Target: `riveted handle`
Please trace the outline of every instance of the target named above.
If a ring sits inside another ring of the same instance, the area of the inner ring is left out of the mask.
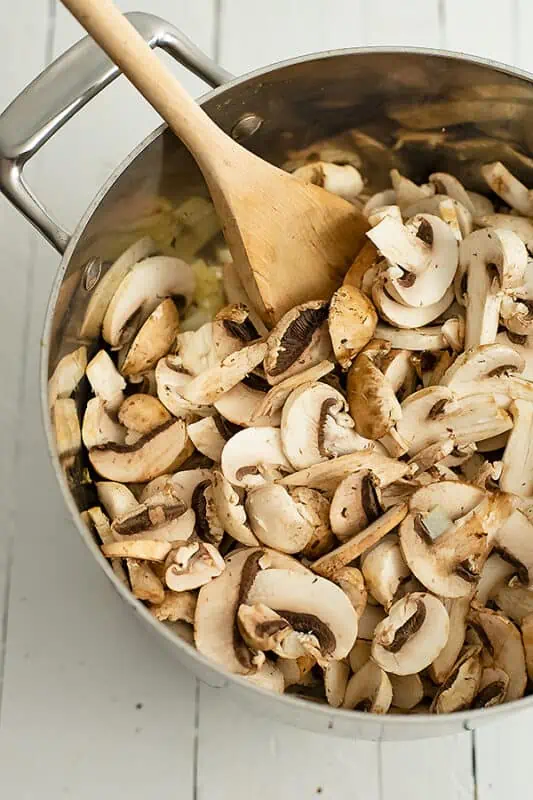
[[[52,217],[45,207],[35,196],[24,180],[23,167],[33,156],[59,129],[104,88],[120,75],[120,70],[89,37],[85,37],[63,54],[38,76],[8,107],[0,116],[0,189],[6,196],[60,253],[64,252],[70,236]],[[233,77],[210,59],[174,26],[154,15],[136,12],[125,15],[150,48],[159,47],[173,56],[176,60],[213,87],[219,86]]]

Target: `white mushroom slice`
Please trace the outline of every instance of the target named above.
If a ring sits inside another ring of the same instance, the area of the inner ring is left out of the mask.
[[[393,692],[390,680],[385,671],[370,659],[349,679],[342,708],[370,712],[376,714],[386,714],[392,702]]]
[[[48,382],[48,391],[49,407],[51,410],[57,399],[69,398],[74,392],[85,373],[87,365],[87,348],[83,346],[61,358]]]
[[[339,457],[326,462],[320,463],[286,476],[279,481],[285,486],[304,486],[325,491],[334,491],[344,478],[361,469],[366,468],[374,474],[382,486],[400,479],[410,471],[407,464],[384,455],[377,450],[371,451],[362,451]]]
[[[525,400],[515,400],[511,403],[510,410],[513,417],[514,424],[509,436],[502,459],[503,467],[499,483],[501,490],[525,497],[533,496],[533,449],[532,445],[533,423],[533,403]]]
[[[371,641],[373,637],[373,633],[368,637],[368,641],[361,638],[358,638],[349,654],[349,662],[352,672],[355,673],[359,671],[367,662],[370,658],[371,654]]]
[[[165,582],[169,589],[176,592],[189,591],[203,586],[213,579],[221,575],[226,566],[223,558],[215,547],[209,543],[195,542],[178,547],[173,553],[172,561],[165,571]]]
[[[279,427],[281,420],[281,414],[279,410],[275,410],[271,414],[259,415],[258,412],[260,407],[267,395],[269,386],[263,376],[251,372],[246,378],[220,397],[214,404],[215,408],[223,418],[236,425],[243,427]]]
[[[499,407],[493,398],[485,395],[469,395],[455,400],[453,393],[447,386],[433,386],[417,391],[402,402],[402,416],[397,425],[398,432],[408,445],[408,451],[411,456],[447,435],[452,435],[458,445],[462,445],[480,441],[503,433],[512,427],[512,421],[509,415]]]
[[[377,207],[368,215],[368,221],[371,227],[373,227],[380,223],[385,217],[389,216],[401,223],[402,221],[402,214],[398,205],[386,205]]]
[[[338,570],[334,577],[334,581],[345,593],[348,597],[359,619],[361,619],[367,604],[368,594],[361,571],[355,567],[348,566]]]
[[[364,552],[375,545],[402,522],[408,512],[407,503],[401,503],[386,512],[372,523],[364,530],[313,563],[312,570],[326,577],[334,579],[337,572],[343,567],[348,565]]]
[[[392,700],[392,705],[396,708],[407,711],[411,710],[423,700],[424,696],[424,687],[421,679],[419,675],[397,675],[391,674],[389,677],[391,683],[393,695]]]
[[[266,659],[262,666],[254,673],[249,674],[245,676],[249,682],[258,687],[272,692],[278,694],[283,694],[285,689],[285,682],[283,673],[279,666],[268,659]]]
[[[375,336],[390,343],[393,348],[402,349],[410,351],[434,351],[443,350],[448,347],[448,342],[442,331],[441,326],[434,326],[416,329],[397,329],[379,322],[376,328]]]
[[[532,305],[532,301],[530,297],[514,299],[505,295],[502,300],[501,307],[501,319],[508,331],[515,335],[527,337],[533,334],[533,316],[531,312]],[[531,292],[527,290],[527,296]]]
[[[86,374],[90,384],[95,394],[102,399],[109,411],[117,411],[123,401],[123,391],[126,386],[126,381],[119,373],[109,355],[105,350],[100,350],[89,363],[86,369]]]
[[[303,385],[293,391],[285,403],[282,414],[281,433],[283,449],[294,469],[304,469],[334,456],[343,455],[353,452],[373,448],[373,443],[356,433],[354,421],[347,412],[347,405],[342,394],[327,384],[318,382]]]
[[[271,332],[267,340],[267,351],[264,360],[264,367],[267,379],[270,384],[274,385],[291,376],[320,363],[331,356],[331,341],[327,327],[328,305],[325,301],[311,301],[294,307],[284,315]]]
[[[387,610],[395,600],[396,593],[402,582],[411,575],[410,569],[404,561],[399,543],[398,537],[394,535],[388,535],[365,555],[361,568],[365,581],[367,589],[378,602]]]
[[[91,294],[80,332],[81,337],[95,340],[99,336],[103,320],[109,304],[115,292],[126,275],[137,263],[156,252],[157,246],[151,238],[147,236],[134,243],[114,262],[100,279]]]
[[[485,215],[490,215],[494,214],[494,206],[490,199],[480,193],[467,190],[467,194],[474,208],[474,216],[479,217]],[[489,227],[498,227],[496,224]],[[488,227],[487,225],[482,227]]]
[[[214,324],[209,321],[196,330],[183,332],[178,335],[176,341],[176,353],[180,361],[182,368],[192,376],[196,376],[205,370],[215,366],[219,360],[215,349],[214,338]],[[238,341],[236,345],[230,352],[240,349],[241,345]]]
[[[216,471],[213,474],[213,497],[216,507],[217,514],[221,524],[226,532],[235,540],[247,546],[259,546],[259,541],[252,531],[250,527],[245,509],[237,493],[232,486],[220,472]]]
[[[418,476],[422,473],[430,469],[440,462],[447,458],[454,451],[455,445],[455,441],[452,435],[441,439],[426,447],[421,449],[416,455],[412,457],[408,463],[416,466],[417,470],[415,474]],[[468,458],[470,453],[465,456]]]
[[[370,292],[368,289],[368,276],[376,271],[379,271],[376,265],[378,260],[381,258],[375,245],[368,239],[363,245],[345,275],[343,281],[343,286],[352,286],[363,291],[366,296],[370,296]]]
[[[527,250],[518,237],[510,231],[493,229],[482,229],[471,234],[460,244],[460,270],[467,273],[467,303],[465,349],[494,342],[496,338],[503,292],[511,291],[522,285],[527,264]]]
[[[444,647],[429,667],[429,676],[433,682],[440,685],[444,683],[457,661],[465,641],[467,616],[470,609],[471,595],[454,599],[440,598],[448,613],[450,624],[448,637]]]
[[[515,177],[511,173],[500,161],[481,166],[480,170],[489,187],[510,206],[522,214],[527,217],[533,216],[533,196],[526,186]]]
[[[504,522],[496,533],[494,539],[494,544],[504,559],[507,558],[514,566],[514,571],[518,573],[519,578],[528,588],[533,589],[533,524],[520,509],[516,509]]]
[[[317,686],[317,679],[311,670],[316,664],[316,660],[309,653],[296,659],[278,659],[277,666],[283,676],[285,689],[291,686],[299,685],[300,686]]]
[[[347,476],[338,486],[332,499],[330,510],[330,522],[333,533],[343,542],[361,531],[380,516],[383,510],[380,499],[380,487],[383,485],[370,470],[361,469]]]
[[[266,569],[256,574],[247,598],[249,604],[261,603],[278,612],[297,631],[314,634],[318,639],[322,656],[328,660],[341,659],[348,655],[357,636],[357,616],[348,598],[340,588],[329,581],[311,574],[298,573],[283,569]]]
[[[213,484],[211,475],[209,479],[197,484],[193,492],[191,500],[191,508],[195,515],[196,523],[196,531],[198,535],[202,540],[214,545],[219,546],[224,535],[224,528],[218,514],[213,491]]]
[[[390,346],[388,342],[374,339],[359,355],[349,370],[347,384],[347,393],[351,416],[355,421],[357,432],[362,436],[369,439],[380,439],[388,434],[401,417],[401,406],[397,399],[392,386],[378,367],[379,358],[390,352]]]
[[[330,303],[328,322],[331,340],[335,357],[343,369],[347,370],[355,357],[371,339],[374,334],[377,322],[377,316],[374,306],[366,296],[358,289],[353,286],[347,285],[341,287],[334,293]]]
[[[82,425],[82,437],[85,447],[89,450],[94,447],[104,445],[108,443],[125,444],[127,430],[122,426],[113,421],[107,412],[103,400],[99,397],[94,397],[88,401],[86,407]]]
[[[522,620],[521,629],[522,639],[525,653],[526,667],[528,676],[531,681],[533,678],[533,615],[528,615]]]
[[[360,195],[364,187],[364,182],[358,169],[351,164],[338,164],[322,161],[316,161],[300,167],[292,173],[294,177],[306,183],[317,185],[332,193],[352,202]]]
[[[121,558],[159,562],[163,562],[170,551],[172,545],[168,542],[144,539],[145,540],[125,540],[103,544],[101,548],[104,556],[108,558]]]
[[[359,620],[358,638],[363,641],[370,642],[373,640],[374,634],[377,627],[386,617],[387,615],[383,608],[377,605],[372,605],[368,602]]]
[[[442,334],[446,341],[448,346],[456,353],[463,351],[465,336],[465,319],[460,315],[459,317],[451,318],[447,319],[443,324],[441,330]]]
[[[211,404],[239,383],[263,361],[267,347],[266,343],[259,342],[242,348],[238,351],[226,357],[220,364],[205,371],[193,379],[183,387],[183,397],[190,403],[201,406]]]
[[[441,218],[428,214],[416,216],[408,223],[408,227],[420,227],[424,222],[427,227],[427,235],[431,243],[431,254],[427,266],[421,274],[405,272],[399,277],[390,279],[385,286],[399,303],[412,307],[423,307],[438,303],[444,296],[452,284],[457,267],[458,259],[458,250],[456,237],[450,227]]]
[[[380,362],[381,371],[391,386],[394,392],[397,396],[406,397],[415,390],[417,377],[411,356],[411,352],[407,349],[394,349],[389,352]]]
[[[432,702],[430,709],[434,714],[449,713],[470,708],[478,692],[482,671],[481,659],[477,647],[470,646],[466,648],[448,676],[437,692]]]
[[[58,456],[63,466],[67,469],[73,465],[75,456],[81,451],[82,439],[76,404],[75,400],[70,398],[59,398],[55,403],[52,409],[52,422],[54,430]]]
[[[390,177],[393,188],[395,192],[397,204],[403,209],[408,206],[416,202],[424,199],[434,194],[435,190],[432,185],[419,186],[415,183],[405,176],[401,175],[397,169],[390,170]]]
[[[445,646],[449,632],[449,617],[444,605],[437,597],[423,592],[409,594],[392,605],[387,616],[375,629],[372,647],[372,658],[385,671],[398,675],[410,675],[421,671],[431,664]]]
[[[327,700],[329,705],[335,708],[341,707],[344,701],[350,670],[349,665],[343,661],[329,661],[324,668],[324,686]]]
[[[452,288],[448,288],[440,300],[432,304],[419,307],[408,307],[394,300],[386,291],[386,280],[383,276],[373,283],[372,292],[372,298],[383,319],[396,327],[406,329],[415,329],[428,325],[444,313],[452,303],[454,298],[454,292]]]
[[[245,507],[250,526],[258,540],[269,547],[290,554],[301,552],[309,542],[313,534],[313,526],[300,510],[300,506],[283,486],[270,483],[248,491]]]
[[[455,391],[459,391],[462,384],[470,384],[477,381],[522,372],[525,365],[524,360],[516,350],[510,346],[502,343],[482,345],[466,351],[458,356],[450,367],[445,371],[440,383],[451,388]]]
[[[469,195],[459,180],[454,176],[448,173],[440,172],[429,175],[429,182],[434,186],[437,193],[445,194],[459,202],[473,215],[475,214],[475,207]]]
[[[497,529],[512,512],[512,501],[506,495],[493,495],[485,498],[471,511],[456,521],[450,528],[435,539],[431,537],[425,524],[425,515],[420,512],[410,512],[400,527],[400,542],[404,558],[416,578],[429,590],[443,597],[455,598],[470,595],[489,553],[490,539]]]
[[[511,701],[523,696],[527,682],[527,677],[524,650],[520,633],[517,627],[508,619],[500,613],[479,606],[474,602],[470,612],[469,618],[472,623],[483,631],[490,661],[490,665],[503,670],[509,677],[509,684],[507,689],[506,700]]]
[[[193,416],[209,416],[213,414],[213,408],[209,405],[192,403],[183,396],[186,388],[195,379],[182,366],[179,357],[167,356],[158,362],[155,372],[158,398],[167,410],[175,416],[189,419]]]
[[[486,493],[476,486],[468,483],[460,482],[441,481],[421,488],[413,494],[409,502],[410,511],[425,514],[429,513],[436,507],[443,508],[452,521],[456,521],[472,510],[481,503]]]
[[[509,581],[508,585],[503,585],[498,588],[494,596],[494,600],[498,608],[507,616],[520,626],[524,618],[533,613],[533,591],[528,587],[523,585],[516,576]],[[516,566],[512,571],[516,573]]]
[[[279,477],[283,474],[292,472],[292,468],[283,451],[280,429],[268,427],[250,427],[235,434],[226,444],[222,452],[221,465],[224,476],[229,482],[236,486],[242,486],[249,489],[265,484],[268,478]]]
[[[93,448],[89,452],[89,459],[95,470],[104,478],[123,483],[144,482],[170,471],[178,466],[187,443],[186,424],[181,420],[173,420],[144,436],[133,445],[124,445],[108,444]]]
[[[476,217],[475,221],[477,226],[483,228],[496,228],[511,231],[517,235],[524,244],[529,252],[533,252],[533,220],[511,214],[496,213],[498,214],[488,214]]]
[[[330,528],[329,521],[329,501],[317,491],[306,487],[294,487],[289,490],[289,495],[297,505],[299,513],[307,520],[311,527],[313,533],[302,551],[302,556],[307,559],[314,560],[332,549],[336,545],[336,540]]]
[[[148,499],[146,503],[139,504],[113,519],[112,529],[115,539],[133,541],[147,539],[155,541],[176,542],[185,542],[193,535],[195,524],[195,515],[190,509],[186,509],[183,503],[167,497],[157,496]]]
[[[252,303],[244,288],[237,271],[231,259],[231,256],[228,250],[229,259],[224,261],[224,267],[222,272],[224,291],[228,303],[235,304],[241,304],[247,307],[249,311],[250,320],[260,336],[266,336],[268,331],[261,318],[254,308]]]
[[[175,341],[179,326],[179,315],[173,300],[167,297],[152,312],[141,327],[130,345],[120,370],[123,375],[128,377],[141,375],[153,368],[159,359],[168,353]]]
[[[396,192],[392,189],[387,189],[371,196],[365,204],[362,210],[364,215],[368,218],[375,210],[384,206],[395,205],[396,203]]]
[[[106,311],[103,323],[103,338],[114,348],[121,344],[127,323],[140,311],[144,322],[163,298],[184,298],[186,305],[191,301],[195,288],[195,275],[190,265],[180,259],[163,256],[153,256],[138,263],[127,273],[116,290]]]
[[[292,376],[273,386],[263,397],[255,409],[253,416],[253,424],[257,424],[255,420],[265,416],[271,415],[281,410],[285,402],[293,390],[306,383],[316,382],[331,372],[334,368],[333,362],[326,360],[319,364]]]
[[[500,587],[504,586],[512,575],[516,573],[518,567],[504,560],[498,553],[493,552],[488,559],[483,567],[474,597],[474,598],[480,605],[485,606],[492,600],[497,593]]]
[[[201,587],[198,597],[195,616],[195,645],[202,654],[232,673],[247,674],[255,670],[257,665],[239,633],[236,624],[236,616],[238,608],[243,602],[249,603],[247,595],[265,556],[265,550],[246,548],[235,551],[226,558],[226,567],[220,576]]]
[[[403,209],[403,217],[407,220],[419,214],[430,214],[441,217],[454,231],[455,236],[459,241],[473,231],[473,223],[472,214],[464,204],[454,199],[442,194],[436,194],[432,196],[416,202],[408,206]]]
[[[227,441],[220,431],[219,426],[215,417],[207,417],[187,426],[188,435],[197,450],[218,464],[221,458],[222,451]]]
[[[190,469],[177,472],[173,475],[164,474],[154,479],[145,485],[141,492],[139,499],[141,503],[145,503],[149,498],[156,496],[167,496],[172,499],[182,501],[185,506],[190,508],[194,491],[200,482],[212,479],[212,474],[209,469],[201,468],[196,469]]]
[[[98,482],[95,484],[100,502],[101,502],[110,518],[113,520],[131,511],[138,506],[138,502],[133,493],[128,487],[121,483],[107,481],[105,482]]]
[[[128,559],[126,563],[132,594],[139,599],[145,601],[155,604],[163,602],[165,594],[163,585],[149,565],[135,559]]]
[[[509,677],[501,668],[485,667],[482,672],[477,694],[471,708],[488,708],[505,702],[509,683]]]
[[[304,651],[300,654],[305,655],[305,647],[301,646],[289,622],[264,604],[249,605],[242,603],[237,610],[237,621],[240,632],[247,646],[253,651],[271,651],[283,658],[288,657],[284,649],[287,639],[291,638],[296,657],[299,657],[299,651]],[[318,640],[314,637],[309,643],[314,650],[318,645]]]
[[[154,617],[160,621],[164,621],[172,623],[182,621],[191,625],[194,623],[194,617],[197,599],[193,592],[183,592],[177,593],[170,591],[166,591],[162,604],[151,606],[150,611]]]
[[[119,422],[126,428],[131,431],[141,434],[146,434],[166,423],[172,418],[169,413],[158,399],[148,394],[134,394],[127,397],[119,408],[118,415]]]

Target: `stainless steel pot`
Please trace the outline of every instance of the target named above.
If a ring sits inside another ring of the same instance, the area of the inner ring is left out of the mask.
[[[386,142],[399,141],[392,136],[403,125],[433,128],[432,136],[400,138],[400,147],[379,151],[366,147],[375,189],[383,188],[393,158],[415,179],[424,179],[433,166],[454,172],[472,189],[479,188],[478,168],[481,160],[502,160],[529,185],[533,185],[533,161],[515,149],[515,143],[528,154],[533,142],[528,126],[533,113],[533,77],[521,71],[476,58],[430,50],[382,48],[342,50],[298,58],[234,79],[209,59],[173,26],[149,14],[134,13],[128,16],[150,45],[161,47],[214,87],[200,102],[218,124],[264,158],[282,164],[287,152],[357,126]],[[128,606],[186,667],[209,685],[227,689],[237,699],[257,711],[302,728],[348,737],[388,740],[431,737],[469,729],[519,709],[533,707],[533,696],[497,708],[438,716],[378,716],[340,710],[262,691],[238,676],[227,675],[156,621],[116,578],[78,514],[87,506],[86,489],[81,479],[68,480],[58,461],[47,403],[47,379],[59,358],[79,344],[79,324],[103,263],[112,259],[139,235],[139,228],[148,231],[161,195],[173,206],[192,195],[207,195],[200,173],[182,144],[162,126],[145,139],[115,171],[93,201],[71,236],[58,225],[26,186],[21,175],[25,164],[75,113],[119,74],[93,42],[85,38],[45,70],[0,116],[0,189],[63,256],[51,293],[44,331],[41,366],[42,403],[49,450],[66,504],[83,540]],[[411,117],[413,108],[427,119]]]

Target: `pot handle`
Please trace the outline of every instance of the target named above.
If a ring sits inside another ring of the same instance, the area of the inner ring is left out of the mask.
[[[43,145],[72,117],[121,73],[90,37],[85,37],[54,61],[14,100],[0,116],[0,190],[61,254],[66,249],[70,236],[53,218],[28,187],[23,177],[23,167]],[[152,14],[133,12],[126,15],[151,48],[160,47],[196,75],[215,88],[231,79],[232,75],[215,63],[173,25]]]

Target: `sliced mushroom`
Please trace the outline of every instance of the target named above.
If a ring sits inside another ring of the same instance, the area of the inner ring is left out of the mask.
[[[253,650],[266,651],[271,651],[285,658],[283,646],[285,640],[293,631],[290,623],[264,604],[249,605],[244,603],[239,606],[237,613],[237,620],[240,632],[249,648]],[[312,645],[319,644],[315,638]]]
[[[384,455],[377,450],[357,452],[314,465],[308,468],[288,475],[280,480],[283,485],[290,486],[305,486],[320,490],[333,492],[343,479],[352,473],[365,468],[370,470],[383,485],[400,479],[410,471],[408,465]]]
[[[131,559],[145,561],[163,562],[170,551],[172,546],[169,542],[146,539],[139,540],[125,540],[106,543],[102,545],[101,549],[104,556],[111,559],[120,558]],[[151,602],[162,602],[163,598],[158,600],[151,600]]]
[[[474,708],[488,708],[505,702],[509,683],[509,677],[503,670],[498,668],[487,667],[483,669],[476,697],[472,706]]]
[[[397,535],[391,534],[382,540],[373,548],[366,553],[361,567],[367,589],[372,595],[387,611],[396,598],[396,593],[402,582],[411,575],[410,569],[404,561]]]
[[[249,375],[229,391],[224,394],[215,402],[214,407],[222,417],[231,423],[243,427],[279,427],[281,420],[281,412],[277,409],[264,415],[258,413],[260,407],[267,396],[269,389],[269,385],[264,377],[254,372]]]
[[[429,667],[429,675],[433,682],[440,685],[444,683],[456,663],[464,644],[466,633],[466,621],[470,606],[471,595],[454,599],[440,598],[447,611],[450,620],[449,633],[445,646]]]
[[[402,350],[430,352],[446,349],[449,345],[442,331],[442,326],[437,326],[423,327],[419,329],[398,329],[382,323],[378,322],[375,334],[377,338],[387,341],[394,348]],[[387,358],[384,358],[384,364],[387,365]]]
[[[307,517],[303,514],[299,504],[291,496],[286,488],[278,484],[269,483],[249,490],[245,507],[249,523],[257,539],[269,547],[290,554],[301,552],[310,541],[313,534],[313,527]]]
[[[74,463],[75,458],[81,449],[82,439],[76,404],[75,400],[71,398],[61,398],[56,401],[52,409],[52,422],[54,430],[58,456],[64,468],[69,469]]]
[[[351,415],[355,421],[357,432],[368,439],[379,439],[388,434],[401,417],[401,407],[395,395],[393,387],[377,366],[380,357],[390,352],[390,344],[382,340],[373,340],[357,357],[348,374],[347,389],[348,401]]]
[[[533,615],[528,615],[522,620],[521,629],[522,638],[525,654],[527,673],[530,680],[533,680]]]
[[[150,498],[144,503],[131,507],[122,514],[113,518],[112,529],[115,539],[133,541],[147,539],[155,541],[176,542],[184,542],[191,538],[195,524],[195,516],[191,510],[178,500],[162,496],[155,496]]]
[[[144,482],[177,468],[181,462],[187,443],[186,424],[181,420],[171,420],[140,439],[133,445],[108,444],[92,448],[89,452],[89,458],[94,469],[104,478],[123,483]]]
[[[431,711],[438,714],[443,713],[449,713],[470,708],[478,692],[482,673],[482,666],[478,648],[470,646],[466,648],[448,676],[437,692],[431,705]]]
[[[400,528],[400,542],[404,558],[416,578],[429,590],[443,597],[455,598],[469,596],[474,584],[478,581],[482,567],[489,555],[490,537],[512,511],[512,503],[506,495],[492,495],[485,498],[472,510],[455,522],[446,530],[433,539],[431,529],[427,522],[428,516],[413,510],[405,519]]]
[[[509,580],[508,584],[501,585],[496,591],[493,599],[497,607],[507,616],[518,625],[522,624],[523,619],[533,613],[533,592],[529,588],[525,586],[516,577]],[[513,570],[516,573],[516,564]]]
[[[194,617],[197,599],[193,592],[182,592],[176,593],[171,591],[167,591],[163,600],[159,605],[155,605],[150,608],[152,615],[160,621],[164,621],[172,623],[182,621],[191,625],[194,623]]]
[[[369,659],[349,680],[347,686],[343,704],[343,708],[359,711],[365,711],[377,714],[385,714],[389,710],[392,700],[393,692],[390,680],[385,671]]]
[[[194,379],[192,375],[184,369],[179,358],[175,356],[167,356],[158,362],[155,372],[157,395],[162,404],[172,415],[188,419],[194,416],[211,416],[213,411],[210,405],[195,404],[185,398],[184,393]]]
[[[393,695],[392,700],[392,705],[396,708],[406,711],[412,710],[416,706],[424,699],[424,690],[423,683],[419,675],[397,675],[391,674],[389,677],[391,683]]]
[[[337,571],[334,577],[334,581],[345,593],[348,597],[359,619],[361,619],[365,611],[367,604],[368,595],[363,576],[360,570],[355,567],[348,566],[342,568]],[[362,635],[360,631],[358,635]]]
[[[177,472],[173,475],[166,474],[158,477],[146,484],[141,493],[139,499],[141,503],[145,503],[148,498],[163,495],[181,501],[187,508],[191,507],[193,494],[197,486],[202,482],[212,479],[212,474],[210,470],[202,468],[196,469],[189,469]]]
[[[526,688],[527,678],[524,650],[520,633],[516,626],[508,619],[504,615],[486,608],[482,608],[473,602],[469,617],[470,621],[483,631],[489,649],[490,665],[502,669],[509,677],[509,683],[506,696],[506,700],[513,700],[522,697]]]
[[[328,500],[317,491],[306,487],[294,487],[289,490],[290,497],[297,505],[299,512],[309,523],[312,529],[312,534],[302,551],[302,555],[308,559],[313,560],[330,551],[336,545],[336,540],[330,528],[329,521],[329,513],[330,505]]]
[[[253,416],[254,424],[256,424],[255,420],[265,416],[274,414],[281,410],[289,395],[302,384],[316,382],[324,377],[334,369],[334,365],[332,361],[325,360],[319,364],[290,377],[272,387],[262,398],[255,410]]]
[[[234,485],[252,488],[263,485],[269,479],[291,472],[292,468],[283,451],[280,431],[276,428],[264,427],[255,428],[251,427],[237,433],[227,442],[222,452],[221,463],[222,471],[227,480]]]
[[[506,584],[510,577],[517,572],[517,567],[505,560],[498,554],[493,552],[484,565],[482,569],[479,581],[476,587],[474,598],[480,605],[487,606],[497,593],[499,588]],[[532,595],[532,612],[533,610],[533,593]]]
[[[352,202],[360,195],[363,189],[364,183],[359,170],[351,164],[337,164],[324,161],[315,161],[298,168],[292,173],[294,177],[306,183],[317,185],[332,193]]]
[[[231,256],[228,249],[227,254],[229,258],[224,260],[223,279],[224,292],[226,296],[227,301],[232,304],[241,304],[247,307],[249,311],[251,321],[260,336],[266,336],[268,331],[261,318],[254,308],[252,303],[244,288],[237,271],[231,259]]]
[[[449,632],[449,620],[447,611],[439,599],[427,593],[410,593],[392,605],[387,616],[375,629],[372,647],[372,658],[382,669],[397,675],[410,675],[425,669],[438,655],[445,646]]]
[[[276,611],[291,624],[295,630],[314,634],[319,641],[322,656],[328,660],[344,658],[350,652],[357,635],[357,616],[348,598],[340,588],[329,581],[311,574],[298,573],[283,569],[266,569],[256,575],[247,598],[249,604],[261,603]]]
[[[522,583],[533,589],[533,524],[520,509],[516,509],[503,523],[496,532],[493,538],[493,542],[499,553],[513,565]]]
[[[227,440],[220,430],[220,426],[215,417],[207,417],[187,425],[187,431],[190,438],[197,450],[212,460],[216,463],[220,462],[222,452]]]
[[[401,503],[386,512],[372,523],[364,530],[313,563],[312,567],[313,571],[326,577],[334,578],[339,569],[348,565],[364,552],[375,545],[402,522],[408,511],[407,504]]]
[[[453,301],[454,293],[452,288],[447,289],[442,298],[437,302],[424,306],[412,307],[404,305],[391,297],[386,288],[386,277],[382,276],[373,283],[372,294],[372,299],[382,318],[397,328],[414,329],[426,326],[438,318],[449,308]]]
[[[533,449],[530,444],[533,431],[533,403],[525,400],[515,400],[511,403],[510,410],[513,417],[514,424],[509,436],[502,459],[503,466],[499,484],[502,491],[511,492],[520,496],[529,497],[533,495]]]
[[[82,437],[85,447],[89,450],[94,447],[113,443],[123,445],[126,440],[126,429],[121,425],[114,422],[107,412],[104,403],[100,397],[94,397],[88,401],[86,407],[82,425]]]
[[[375,474],[368,470],[361,469],[347,476],[338,486],[332,499],[330,510],[330,521],[332,530],[339,539],[344,542],[361,531],[380,516],[383,510],[380,499],[380,488],[383,484],[376,478]]]
[[[119,422],[129,430],[143,435],[149,433],[155,429],[168,422],[171,418],[169,413],[158,399],[148,394],[134,394],[127,397],[119,408],[118,415]]]
[[[285,403],[282,414],[281,431],[283,449],[294,469],[304,469],[332,457],[372,448],[373,443],[356,433],[354,421],[347,412],[347,404],[342,394],[327,384],[318,382],[303,385],[293,391]]]
[[[390,172],[391,183],[396,195],[396,202],[402,209],[414,203],[434,194],[435,190],[432,185],[419,186],[408,178],[400,173],[397,169],[392,169]]]
[[[355,357],[371,339],[374,334],[377,322],[377,316],[374,306],[366,296],[358,289],[352,286],[346,285],[336,291],[331,300],[328,319],[329,331],[335,356],[343,369],[347,369]]]
[[[475,214],[475,208],[471,198],[459,180],[454,176],[448,173],[442,172],[437,172],[429,175],[429,182],[434,186],[437,193],[442,193],[459,202],[473,215]]]
[[[128,322],[140,311],[143,323],[164,298],[183,298],[187,304],[191,301],[195,288],[195,273],[188,264],[180,259],[163,256],[154,256],[145,259],[134,266],[121,281],[107,308],[103,322],[103,337],[113,348],[121,345]]]
[[[343,286],[351,286],[361,290],[363,289],[363,282],[368,271],[375,267],[377,260],[379,256],[378,251],[374,244],[370,240],[365,242],[343,279]]]
[[[238,494],[232,486],[220,472],[216,471],[213,474],[213,496],[219,520],[225,531],[237,541],[247,546],[253,547],[259,545],[259,541],[251,529],[245,509]]]
[[[195,542],[181,546],[173,551],[171,563],[167,567],[165,575],[165,581],[168,588],[175,592],[189,591],[203,586],[213,579],[221,575],[226,566],[223,558],[213,545],[203,542]]]
[[[239,383],[260,364],[266,353],[266,343],[259,342],[244,347],[228,356],[216,366],[203,372],[185,385],[182,392],[184,399],[193,404],[202,406],[215,403],[221,396]]]
[[[53,373],[48,382],[48,391],[49,407],[51,410],[57,399],[70,398],[73,393],[84,376],[87,365],[87,348],[82,346],[63,357],[58,363]]]
[[[328,304],[323,301],[312,301],[295,307],[284,315],[271,332],[267,340],[267,351],[264,360],[264,367],[268,382],[274,385],[295,374],[318,364],[329,357],[331,353],[331,342],[327,326],[328,312]]]
[[[89,300],[80,332],[81,337],[91,339],[97,339],[100,333],[105,314],[112,298],[122,281],[128,273],[136,264],[149,256],[154,255],[157,250],[156,244],[150,237],[146,236],[131,245],[125,252],[121,254],[100,279],[92,292]]]
[[[110,518],[113,520],[133,510],[138,506],[138,502],[134,495],[128,487],[120,483],[109,481],[104,482],[99,482],[95,484],[100,502],[101,502]]]
[[[86,373],[88,379],[94,392],[105,404],[107,410],[111,412],[117,411],[123,401],[123,391],[126,385],[125,381],[116,368],[108,353],[104,350],[100,350],[94,357],[87,366]]]
[[[452,391],[446,386],[433,386],[418,391],[406,398],[402,404],[402,415],[397,424],[397,430],[408,446],[409,455],[416,455],[420,450],[437,441],[447,434],[452,435],[459,446],[484,440],[508,431],[512,426],[512,419],[496,402],[492,397],[483,395],[470,395],[455,399]]]
[[[358,638],[349,654],[349,659],[350,667],[353,673],[358,672],[367,662],[370,658],[371,654],[371,642],[372,636],[370,636],[368,641]]]
[[[126,563],[132,594],[141,600],[156,604],[163,602],[165,594],[163,586],[161,582],[149,565],[135,559],[129,558]]]
[[[343,661],[329,661],[324,668],[324,684],[326,695],[329,705],[335,708],[341,707],[344,701],[350,670],[349,665]]]
[[[128,349],[126,357],[121,366],[121,373],[126,376],[136,376],[141,375],[153,368],[161,357],[167,354],[175,341],[179,326],[179,315],[173,300],[167,297],[152,312],[139,330]]]
[[[248,681],[259,688],[268,690],[277,694],[283,694],[285,687],[285,682],[283,674],[279,666],[268,659],[266,659],[262,666],[254,673],[245,676]]]
[[[533,197],[529,189],[515,177],[511,173],[500,161],[488,164],[484,164],[481,168],[481,172],[489,187],[511,207],[522,214],[527,217],[533,216]]]

